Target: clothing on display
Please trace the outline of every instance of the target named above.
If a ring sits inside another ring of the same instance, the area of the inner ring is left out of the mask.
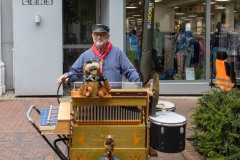
[[[157,72],[160,72],[161,68],[161,60],[163,56],[162,49],[163,51],[163,35],[158,26],[157,25],[154,31],[153,45],[152,58],[155,65],[155,68]]]
[[[200,55],[199,50],[200,52],[200,45],[198,41],[194,38],[193,37],[192,41],[194,48],[193,60],[193,64],[199,64],[199,60],[200,56],[198,55]]]
[[[129,58],[134,65],[135,63],[135,66],[138,66],[139,63],[140,49],[138,38],[136,35],[137,34],[132,34],[129,38],[129,55],[128,53]]]
[[[229,32],[228,45],[228,60],[233,63],[234,63],[234,67],[233,67],[237,74],[238,73],[239,75],[240,65],[240,56],[239,58],[240,50],[240,36],[238,32],[234,31],[233,32]]]
[[[164,71],[166,71],[170,69],[173,69],[174,67],[174,47],[175,39],[175,35],[164,35]]]
[[[212,49],[211,54],[211,58],[213,65],[212,63],[213,67],[212,70],[213,78],[215,77],[216,73],[216,65],[217,51],[223,51],[227,52],[228,46],[228,32],[224,31],[222,31],[219,29],[218,31],[212,34],[211,39],[212,37],[211,41],[212,45],[211,43]]]
[[[154,49],[152,49],[152,57],[155,67],[156,71],[159,73],[161,70],[161,60],[157,53],[158,52]]]
[[[157,50],[156,51],[158,56],[161,57],[162,57],[162,52],[163,44],[162,46],[163,42],[162,41],[163,35],[159,28],[155,28],[154,33],[153,45],[153,49]]]
[[[229,32],[228,45],[228,55],[233,56],[238,56],[238,51],[240,47],[239,48],[240,44],[240,37],[238,32]]]
[[[202,40],[197,41],[199,42],[199,60],[198,64],[201,65],[202,65],[202,62],[204,57],[205,51],[205,47],[202,41]]]
[[[212,40],[213,45],[211,46],[215,47],[219,47],[228,48],[228,32],[224,31],[219,32],[218,30],[217,32],[215,32],[212,36],[213,39]]]
[[[194,49],[192,41],[192,33],[190,31],[186,31],[182,32],[182,31],[175,36],[177,36],[175,44],[175,51],[177,59],[177,73],[182,75],[183,77],[184,70],[186,67],[190,67],[192,56],[193,58]]]

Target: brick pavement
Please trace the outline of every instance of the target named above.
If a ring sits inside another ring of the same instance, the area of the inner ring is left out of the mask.
[[[28,110],[31,105],[36,105],[40,109],[43,107],[48,107],[51,105],[58,105],[56,98],[52,97],[52,98],[47,97],[45,98],[42,97],[38,98],[35,97],[31,98],[8,98],[0,97],[0,160],[58,160],[59,158],[27,120],[26,115]],[[168,100],[176,104],[176,112],[187,117],[187,128],[191,127],[190,126],[190,118],[191,114],[190,110],[196,106],[197,97],[161,97],[161,99]],[[188,141],[186,141],[186,147],[184,151],[179,153],[162,153],[158,152],[158,158],[152,156],[151,160],[203,160],[204,158],[199,155],[194,149]],[[39,116],[36,112],[32,112],[31,116],[34,120],[38,120]],[[47,136],[51,142],[57,137],[53,135]],[[188,128],[186,136],[188,137],[191,133]],[[37,124],[39,122],[34,122]]]

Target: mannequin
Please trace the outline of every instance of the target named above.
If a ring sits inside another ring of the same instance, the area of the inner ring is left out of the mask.
[[[153,43],[153,49],[152,53],[153,53],[152,57],[155,65],[156,71],[159,73],[161,69],[160,64],[161,64],[161,60],[163,55],[162,54],[162,48],[163,50],[162,43],[162,32],[160,30],[160,24],[161,23],[157,22],[155,24],[154,36]]]
[[[175,69],[174,68],[174,61],[175,53],[174,49],[175,50],[174,46],[175,42],[175,33],[170,33],[165,35],[164,34],[163,52],[164,58],[163,58],[164,60],[162,64],[164,64],[164,71],[166,71],[170,69],[171,70]]]
[[[139,62],[140,50],[139,41],[137,36],[137,32],[136,30],[132,30],[132,34],[129,39],[129,40],[130,56],[131,57],[129,57],[133,64],[135,64],[135,67],[138,68]]]
[[[222,51],[227,52],[228,44],[228,33],[226,31],[222,31],[222,24],[221,22],[217,22],[216,25],[216,31],[212,36],[211,43],[212,49],[211,54],[212,52],[212,58],[211,56],[213,65],[212,71],[213,77],[214,78],[216,74],[216,65],[217,51]]]
[[[201,35],[198,36],[199,50],[199,60],[198,64],[201,65],[202,65],[203,55],[204,57],[205,51],[205,47],[203,41],[203,36]]]
[[[181,23],[179,29],[179,31],[176,36],[175,47],[175,52],[177,60],[177,70],[178,76],[177,74],[178,79],[182,79],[182,78],[184,75],[184,67],[190,67],[191,58],[193,53],[193,44],[191,43],[192,37],[192,33],[188,31],[187,33],[185,30],[185,23]]]
[[[193,39],[194,51],[192,64],[194,65],[198,65],[200,60],[199,61],[200,55],[199,57],[200,45],[198,39],[199,35],[196,31],[194,34],[193,32]]]

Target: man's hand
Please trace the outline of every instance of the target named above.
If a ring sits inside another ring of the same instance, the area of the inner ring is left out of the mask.
[[[151,82],[149,81],[142,87],[145,88],[149,88],[151,84]]]
[[[64,74],[60,76],[57,80],[57,86],[59,86],[63,80],[66,84],[68,81],[68,79],[66,74]]]

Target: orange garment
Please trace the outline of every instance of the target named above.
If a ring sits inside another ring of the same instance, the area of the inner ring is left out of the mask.
[[[230,91],[234,86],[236,84],[231,81],[231,77],[226,74],[225,62],[226,61],[217,59],[216,62],[216,74],[215,81],[216,79],[216,84],[215,86],[225,91]]]

